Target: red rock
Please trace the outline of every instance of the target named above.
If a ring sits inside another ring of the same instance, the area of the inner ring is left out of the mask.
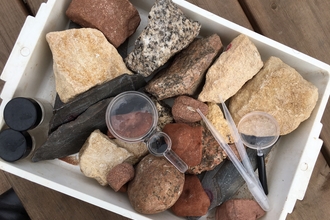
[[[124,163],[119,164],[111,169],[108,174],[107,177],[107,181],[111,188],[113,188],[116,192],[120,190],[126,183],[134,178],[135,171],[132,165],[124,162]]]
[[[208,105],[200,101],[195,99],[188,96],[180,96],[176,98],[172,107],[172,113],[173,117],[176,122],[190,123],[200,121],[201,119],[200,115],[195,111],[198,107],[204,115],[207,115],[208,111]]]
[[[216,213],[216,220],[255,220],[260,218],[265,215],[265,211],[259,206],[257,202],[253,200],[241,199],[232,199],[234,200],[229,200],[224,203],[218,207],[217,206]]]
[[[133,34],[140,23],[141,19],[137,10],[130,2],[129,0],[72,0],[65,14],[74,22],[84,27],[95,28],[101,31],[112,44],[116,48],[120,46],[129,36]]]
[[[172,150],[189,166],[195,166],[201,163],[202,155],[202,127],[200,126],[192,127],[187,124],[181,123],[172,123],[170,124],[166,124],[163,130],[166,134],[168,134],[171,139],[172,143]]]
[[[186,175],[185,177],[185,181],[182,194],[181,195],[177,201],[171,208],[171,209],[175,215],[180,216],[202,216],[206,214],[210,205],[210,200],[208,196],[204,190],[197,176],[195,175]]]

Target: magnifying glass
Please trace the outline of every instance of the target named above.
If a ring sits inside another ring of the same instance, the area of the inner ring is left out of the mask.
[[[106,123],[109,130],[113,136],[127,142],[145,142],[150,153],[156,156],[163,156],[177,168],[181,173],[185,173],[188,168],[187,164],[173,151],[171,149],[172,142],[170,138],[166,133],[157,131],[156,130],[158,119],[158,112],[154,103],[148,96],[143,93],[135,91],[129,91],[121,93],[112,99],[107,108],[106,115]]]
[[[244,115],[238,124],[238,131],[244,144],[248,147],[257,150],[257,159],[258,171],[259,179],[266,195],[268,194],[267,177],[266,173],[265,160],[262,150],[272,146],[278,140],[280,132],[279,126],[275,118],[271,115],[265,112],[255,111]]]

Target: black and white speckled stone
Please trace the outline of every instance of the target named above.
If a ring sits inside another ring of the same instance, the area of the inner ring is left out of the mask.
[[[179,8],[170,0],[157,0],[153,6],[148,16],[149,20],[148,24],[136,41],[134,50],[131,52],[125,60],[126,65],[133,71],[146,77],[152,74],[156,70],[163,65],[175,54],[189,45],[199,33],[201,25],[197,22],[187,18]]]

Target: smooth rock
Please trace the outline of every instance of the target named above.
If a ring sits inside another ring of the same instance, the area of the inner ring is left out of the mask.
[[[172,113],[173,117],[176,122],[189,123],[200,121],[201,119],[200,115],[196,111],[196,109],[200,109],[200,111],[205,115],[209,114],[208,113],[208,105],[200,101],[188,96],[178,96],[174,101],[174,103],[172,107]]]
[[[134,155],[134,158],[130,158],[130,162],[131,161],[133,165],[140,161],[144,156],[148,154],[148,149],[145,143],[143,142],[132,143],[130,142],[126,142],[119,139],[112,139],[117,145],[118,146],[123,148]]]
[[[69,17],[69,19],[85,28],[95,28],[101,31],[112,44],[116,49],[120,45],[131,35],[135,32],[140,23],[141,19],[137,10],[131,3],[129,0],[123,0],[119,1],[115,0],[72,0],[65,14]]]
[[[90,28],[82,28],[80,29],[73,29],[55,32],[51,32],[46,35],[46,38],[51,50],[53,57],[53,67],[55,78],[56,90],[62,102],[66,103],[72,99],[77,95],[95,86],[103,83],[125,73],[132,74],[132,72],[126,68],[125,64],[114,46],[108,42],[104,35],[98,30]]]
[[[202,127],[200,126],[192,127],[187,124],[183,123],[174,123],[170,124],[166,124],[163,130],[171,139],[172,143],[172,150],[189,166],[187,167],[195,166],[201,163],[202,155]]]
[[[188,47],[177,54],[174,60],[169,67],[161,71],[155,78],[150,81],[146,87],[146,90],[152,94],[160,100],[181,95],[195,95],[205,77],[206,72],[207,70],[214,60],[222,47],[222,43],[219,36],[214,34],[206,38],[199,38],[194,40]]]
[[[253,111],[262,111],[273,115],[279,124],[280,128],[280,135],[288,134],[297,128],[301,122],[309,118],[315,106],[318,99],[318,88],[306,80],[294,69],[278,58],[274,57],[270,57],[266,62],[262,70],[250,81],[230,100],[229,109],[236,124],[246,114]]]
[[[133,71],[146,77],[152,74],[156,70],[163,65],[175,54],[188,46],[199,33],[201,26],[199,23],[187,18],[179,8],[170,0],[157,0],[150,10],[148,17],[148,25],[142,32],[136,41],[133,51],[126,57],[125,62],[128,67]]]
[[[136,211],[143,214],[155,214],[166,210],[172,206],[178,199],[182,192],[185,180],[185,176],[167,160],[163,157],[157,157],[149,154],[140,161],[136,167],[134,179],[128,183],[128,197],[131,204]]]
[[[218,220],[255,220],[260,218],[266,214],[266,212],[259,206],[257,202],[253,200],[237,199],[233,199],[225,202],[216,209],[216,214],[215,219]]]
[[[124,162],[117,165],[112,168],[107,175],[107,181],[110,186],[113,190],[117,192],[118,191],[128,182],[134,178],[135,171],[133,166],[131,164],[127,163]]]
[[[98,130],[95,130],[89,137],[79,152],[79,162],[80,168],[83,174],[88,177],[96,179],[100,185],[104,186],[108,184],[107,180],[107,176],[109,172],[112,168],[133,156],[132,154],[125,149],[119,147],[104,134]]]
[[[208,102],[220,103],[219,94],[224,102],[236,93],[236,92],[262,68],[263,62],[258,51],[256,47],[250,39],[245,35],[241,34],[232,41],[228,46],[225,52],[222,53],[212,66],[211,66],[206,74],[206,81],[202,91],[198,97],[199,101]]]
[[[204,190],[197,176],[195,175],[191,175],[187,174],[189,175],[185,175],[185,181],[182,194],[176,202],[171,208],[171,209],[175,215],[184,217],[189,216],[202,216],[206,214],[207,214],[209,206],[210,206],[210,200],[208,196]]]

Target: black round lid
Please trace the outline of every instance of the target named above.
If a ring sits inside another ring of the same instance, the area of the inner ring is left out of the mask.
[[[34,100],[29,98],[17,97],[8,102],[4,110],[4,119],[6,123],[11,129],[19,131],[25,131],[31,129],[32,129],[37,126],[40,122],[42,118],[42,110],[39,104]]]
[[[32,148],[32,139],[30,135],[26,132],[21,132],[10,129],[7,129],[0,132],[0,157],[4,160],[9,162],[13,162],[25,157],[31,152]]]

